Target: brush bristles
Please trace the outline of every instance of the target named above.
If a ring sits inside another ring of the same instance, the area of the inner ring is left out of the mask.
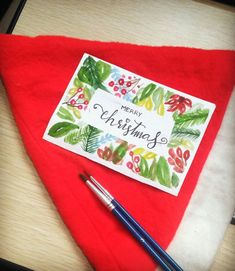
[[[85,182],[89,180],[82,174],[79,174],[80,178]]]

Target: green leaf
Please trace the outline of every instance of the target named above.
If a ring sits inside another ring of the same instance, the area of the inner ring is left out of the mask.
[[[90,100],[92,96],[90,91],[86,86],[83,91],[85,99],[89,101],[90,101]]]
[[[181,128],[177,126],[173,126],[175,127],[173,128],[171,136],[174,138],[174,137],[179,138],[186,138],[184,137],[190,138],[194,140],[198,138],[200,135],[200,130],[196,129],[185,128]]]
[[[98,146],[97,141],[98,143],[98,138],[102,132],[102,131],[97,128],[90,125],[86,125],[82,130],[81,135],[80,133],[81,142],[81,146],[83,150],[90,153],[94,153],[97,150]]]
[[[114,150],[113,155],[112,162],[115,164],[119,163],[124,157],[126,155],[128,148],[128,144],[126,141],[122,143]]]
[[[199,125],[204,124],[209,114],[209,109],[201,109],[199,108],[193,112],[182,114],[174,114],[173,117],[175,121],[175,123],[178,127],[182,127],[186,128],[190,126]]]
[[[159,87],[153,92],[152,99],[155,105],[154,108],[154,110],[157,110],[157,112],[159,115],[163,115],[162,113],[164,110],[164,89],[161,87]]]
[[[171,181],[170,170],[168,164],[166,160],[163,156],[161,156],[158,161],[157,166],[157,176],[158,180],[160,183],[161,184],[168,187],[171,187]]]
[[[156,109],[163,101],[164,93],[164,89],[162,87],[158,87],[153,93],[152,97],[153,103],[154,101],[155,106],[154,110],[156,110]]]
[[[172,175],[171,182],[173,187],[178,187],[179,183],[179,178],[174,172]]]
[[[132,103],[137,104],[139,101],[137,96],[135,96],[132,101]]]
[[[81,117],[81,113],[79,109],[75,107],[72,107],[74,116],[78,119],[82,118]]]
[[[174,93],[173,92],[168,90],[165,94],[164,97],[165,101],[168,101],[170,98]]]
[[[80,69],[78,73],[78,77],[81,81],[93,86],[94,89],[100,88],[104,90],[107,90],[105,86],[101,83],[103,82],[105,77],[107,76],[108,70],[107,66],[105,66],[101,64],[98,65],[98,69],[97,66],[97,62],[90,56],[88,56],[83,63],[83,65]]]
[[[141,156],[140,165],[139,164],[140,171],[140,175],[144,177],[148,177],[149,171],[148,164],[145,158]]]
[[[143,148],[137,148],[133,150],[133,152],[135,155],[139,155],[145,152],[145,149]]]
[[[167,147],[171,147],[175,148],[179,146],[183,146],[184,148],[192,150],[194,149],[194,145],[193,144],[190,140],[183,138],[172,138],[169,142],[167,146]]]
[[[49,130],[48,134],[51,136],[56,138],[61,137],[67,134],[71,131],[77,129],[79,129],[79,126],[76,125],[68,122],[61,122],[54,124]]]
[[[149,170],[149,178],[154,181],[155,179],[156,181],[157,173],[157,165],[156,158],[154,158]]]
[[[78,73],[78,76],[81,81],[88,84],[93,86],[93,84],[91,73],[88,68],[84,67],[81,67]]]
[[[156,153],[152,152],[146,152],[143,156],[146,160],[155,158],[157,155]]]
[[[65,142],[70,144],[73,145],[77,144],[80,140],[81,141],[80,133],[79,130],[74,130],[70,132],[65,136],[64,141]]]
[[[68,110],[61,106],[59,109],[59,110],[56,114],[57,116],[63,119],[72,121],[73,122],[75,121],[72,115]]]
[[[99,75],[100,80],[103,81],[107,79],[111,72],[111,66],[108,64],[103,62],[103,61],[100,60],[96,62],[96,65],[97,71]]]
[[[143,90],[139,99],[139,101],[141,101],[145,99],[151,95],[155,89],[156,87],[156,85],[152,83],[150,83],[150,84],[146,86]]]
[[[83,83],[81,82],[77,76],[76,76],[73,83],[75,87],[76,85],[77,88],[82,87],[83,87]]]

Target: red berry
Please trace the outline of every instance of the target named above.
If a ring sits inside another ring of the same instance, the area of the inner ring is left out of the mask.
[[[127,91],[125,90],[127,89],[122,89],[121,92],[124,96],[125,95]]]
[[[115,85],[113,89],[115,90],[113,91],[118,91],[120,89],[116,86]]]
[[[188,150],[186,150],[183,155],[185,162],[189,159],[190,155],[190,151]]]
[[[170,148],[168,151],[169,155],[174,159],[175,159],[176,155],[173,148]]]
[[[135,170],[136,172],[140,172],[140,168],[138,166]]]
[[[76,100],[72,99],[70,102],[71,105],[75,105],[76,104]]]
[[[138,156],[135,156],[134,160],[137,164],[138,163],[140,159],[139,158]]]
[[[182,158],[182,151],[180,147],[179,146],[176,150],[176,152],[178,156],[178,157]]]
[[[129,80],[126,84],[127,87],[130,87],[132,84]]]
[[[80,105],[79,104],[78,109],[82,109],[83,107],[84,106]]]
[[[176,166],[173,168],[176,172],[181,173],[183,173],[184,170],[183,169]]]
[[[81,92],[82,90],[82,88],[78,88],[78,90],[76,91]]]
[[[184,165],[182,161],[177,157],[176,156],[175,161],[176,165],[181,169],[185,168],[184,167]]]
[[[121,85],[125,84],[124,83],[124,78],[123,80],[122,78],[118,80],[118,83]]]
[[[130,76],[128,76],[129,81],[131,79],[133,78]]]
[[[84,94],[81,94],[77,97],[81,99],[84,98]]]
[[[114,86],[114,81],[110,81],[108,85],[111,87]]]
[[[129,169],[132,169],[133,167],[133,163],[129,162],[126,163],[128,164],[126,164]]]
[[[130,151],[129,154],[131,156],[135,155],[134,154],[133,151]]]
[[[168,159],[168,163],[171,165],[175,165],[175,161],[170,157]]]
[[[89,100],[85,100],[84,103],[86,105],[88,105],[89,102],[87,101]]]

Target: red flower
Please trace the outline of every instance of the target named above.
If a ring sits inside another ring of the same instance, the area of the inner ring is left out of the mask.
[[[182,96],[174,94],[170,97],[169,101],[168,101],[164,103],[171,106],[166,111],[173,112],[177,110],[179,111],[179,114],[183,114],[186,110],[186,108],[187,106],[191,108],[192,106],[192,101],[190,99],[182,97]]]
[[[188,150],[184,151],[184,154],[179,146],[176,150],[176,154],[173,148],[170,148],[168,152],[170,156],[168,159],[168,163],[173,166],[174,166],[174,170],[179,173],[183,173],[184,169],[184,168],[187,164],[187,160],[189,159],[190,155],[190,151]]]

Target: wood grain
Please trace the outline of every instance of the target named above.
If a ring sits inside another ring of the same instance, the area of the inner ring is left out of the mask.
[[[1,111],[0,148],[0,247],[0,257],[4,258],[35,270],[50,270],[54,271],[67,270],[91,270],[87,261],[79,248],[75,243],[58,214],[46,190],[42,184],[25,150],[14,120],[9,109],[9,105],[2,85],[0,85],[0,105]]]
[[[162,1],[147,0],[143,1],[114,1],[102,0],[98,1],[58,0],[28,0],[14,31],[15,34],[35,36],[41,34],[70,36],[93,40],[114,41],[152,45],[174,45],[214,49],[235,49],[234,29],[235,23],[235,14],[234,9],[223,6],[210,1]],[[60,271],[65,270],[92,270],[88,262],[64,225],[25,151],[23,144],[11,114],[8,102],[2,86],[0,86],[1,91],[0,98],[1,117],[0,140],[0,256],[9,260],[36,270]],[[235,226],[230,226],[225,236],[224,242],[210,270],[233,270],[235,256],[234,247]],[[215,170],[210,162],[204,169],[205,176],[211,176],[210,172]],[[227,200],[227,218],[232,206],[233,200]],[[218,143],[223,150],[223,136],[223,132]],[[199,270],[193,263],[188,270]],[[232,110],[227,118],[231,121],[234,114]],[[218,210],[218,215],[222,214],[224,210]],[[201,184],[207,177],[202,177]],[[187,224],[187,217],[182,223]],[[224,230],[227,225],[225,221]],[[230,140],[235,140],[232,136]],[[176,234],[180,236],[180,231]],[[188,216],[192,215],[189,211]],[[223,235],[223,231],[219,234]]]
[[[228,228],[225,234],[224,239],[221,245],[215,258],[215,260],[213,264],[212,263],[211,271],[234,271],[235,263],[235,226],[231,224]]]

